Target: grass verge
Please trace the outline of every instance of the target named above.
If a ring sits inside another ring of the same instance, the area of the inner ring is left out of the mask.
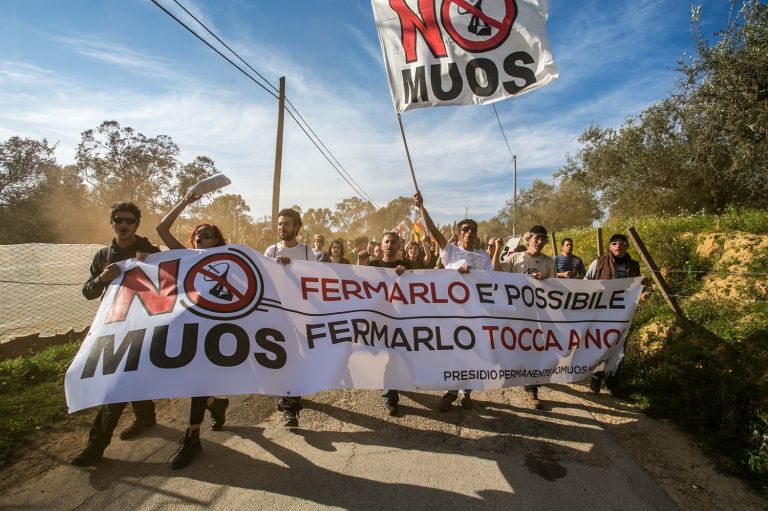
[[[20,445],[32,433],[48,426],[67,413],[63,386],[64,376],[68,367],[80,346],[79,341],[50,347],[29,357],[18,357],[0,362],[0,466],[8,462],[14,449]]]

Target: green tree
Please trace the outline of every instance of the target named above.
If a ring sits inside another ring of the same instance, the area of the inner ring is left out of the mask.
[[[695,186],[703,186],[711,205],[707,210],[719,212],[731,205],[768,206],[768,4],[759,0],[746,0],[740,3],[732,0],[732,8],[739,13],[730,18],[725,29],[719,33],[715,43],[710,43],[702,33],[700,6],[693,11],[692,22],[696,52],[690,59],[681,59],[680,66],[683,78],[673,96],[679,107],[676,116],[690,148],[691,164],[702,178]]]
[[[221,229],[224,236],[230,243],[245,243],[249,237],[254,236],[251,227],[253,221],[250,215],[250,208],[242,197],[238,194],[226,194],[214,198],[210,203],[203,208],[202,213],[202,221],[215,224]]]
[[[174,183],[172,189],[172,195],[169,197],[170,203],[175,204],[183,198],[195,184],[204,179],[219,173],[216,167],[213,159],[205,156],[197,156],[192,162],[181,166],[175,173],[174,178]],[[215,191],[216,195],[221,191]]]
[[[332,236],[332,227],[331,229],[333,212],[328,208],[309,208],[303,215],[302,219],[303,229],[306,236],[321,234],[327,237],[327,238]]]
[[[133,201],[150,212],[158,212],[168,206],[164,191],[173,189],[172,180],[178,164],[177,159],[179,149],[169,136],[163,135],[149,138],[129,127],[121,128],[117,121],[105,121],[97,128],[84,131],[76,153],[76,161],[85,182],[90,185],[96,202],[104,207],[116,201]]]
[[[383,231],[389,231],[398,225],[402,220],[410,218],[413,210],[412,201],[411,197],[400,196],[388,202],[384,207],[378,209],[370,215],[367,235],[380,239]]]
[[[357,197],[350,197],[343,200],[336,204],[332,217],[332,225],[340,235],[343,235],[349,238],[363,234],[368,232],[368,220],[375,209],[372,204]]]
[[[76,242],[89,241],[90,230],[81,228],[83,221],[87,223],[92,216],[86,214],[85,190],[76,169],[71,166],[62,167],[56,163],[54,154],[55,146],[49,145],[45,138],[41,141],[12,137],[0,145],[0,238],[6,243],[41,242]]]
[[[45,179],[47,170],[56,165],[54,153],[56,147],[49,145],[46,139],[39,141],[32,139],[15,136],[0,144],[0,205],[11,205],[16,204],[29,198]]]
[[[547,229],[554,232],[569,227],[586,227],[602,216],[596,197],[589,187],[573,178],[565,178],[553,186],[539,179],[535,180],[529,189],[524,189],[518,194],[516,206],[511,198],[505,206],[484,228],[495,231],[490,234],[503,234],[499,232],[500,227],[504,234],[511,233],[513,221],[518,234],[524,232],[534,224],[544,225]]]
[[[733,1],[732,5],[739,13],[728,21],[726,29],[719,33],[715,43],[710,43],[701,33],[700,8],[694,9],[692,22],[697,54],[680,62],[681,79],[671,96],[651,106],[637,116],[631,117],[618,129],[591,126],[581,135],[579,152],[559,171],[559,175],[573,178],[598,192],[601,204],[614,217],[628,217],[648,213],[675,213],[701,211],[719,213],[729,206],[764,207],[768,204],[768,5],[756,0]]]

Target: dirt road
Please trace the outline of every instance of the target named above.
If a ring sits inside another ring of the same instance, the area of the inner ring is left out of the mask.
[[[401,417],[388,417],[375,391],[327,391],[307,398],[299,430],[285,430],[269,396],[233,397],[224,431],[203,430],[203,453],[192,465],[174,472],[166,463],[184,429],[189,400],[183,399],[159,402],[159,423],[144,436],[128,442],[115,438],[98,469],[77,469],[65,463],[83,447],[93,410],[68,419],[56,432],[41,434],[14,465],[5,469],[0,481],[0,508],[5,509],[291,509],[436,509],[440,510],[545,509],[593,510],[610,509],[768,509],[768,504],[736,479],[717,473],[696,446],[668,425],[650,419],[608,396],[595,397],[582,385],[543,387],[544,410],[530,410],[519,388],[476,393],[477,405],[473,410],[436,411],[439,393],[403,393]]]

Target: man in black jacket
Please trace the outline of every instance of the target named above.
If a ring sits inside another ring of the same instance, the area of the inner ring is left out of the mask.
[[[141,212],[134,203],[115,203],[110,210],[110,220],[115,236],[110,245],[99,250],[95,255],[90,268],[90,277],[83,286],[82,293],[88,299],[101,298],[110,282],[120,275],[120,268],[118,262],[137,257],[140,254],[159,253],[159,248],[151,244],[147,238],[135,235],[140,224]],[[108,446],[117,423],[127,403],[114,403],[102,406],[91,427],[87,447],[70,462],[76,466],[94,466],[102,459],[104,449]],[[135,418],[131,425],[119,434],[121,439],[126,440],[136,436],[156,423],[154,402],[149,400],[131,402]]]

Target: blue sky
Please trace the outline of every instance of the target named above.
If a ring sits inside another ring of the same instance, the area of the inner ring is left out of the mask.
[[[112,119],[150,136],[167,134],[180,146],[182,162],[206,154],[234,183],[226,191],[243,195],[256,219],[270,213],[277,102],[147,0],[1,0],[0,9],[0,141],[16,135],[58,142],[57,157],[61,163],[72,163],[81,132]],[[413,189],[388,87],[370,3],[366,0],[225,1],[179,0],[275,85],[279,76],[286,75],[288,96],[347,170],[379,207],[398,195],[412,195]],[[668,94],[675,84],[677,59],[693,48],[690,33],[691,3],[684,0],[550,0],[547,32],[560,77],[553,85],[495,104],[518,162],[518,187],[527,187],[534,178],[548,179],[578,148],[577,137],[592,123],[613,127]],[[491,218],[513,194],[510,157],[490,105],[421,109],[402,114],[424,203],[437,220],[444,223],[464,216],[465,207],[477,219]],[[286,121],[281,206],[329,207],[354,193],[291,121]],[[724,28],[729,10],[728,0],[702,1],[705,35]],[[181,12],[171,0],[158,0],[171,11]]]

